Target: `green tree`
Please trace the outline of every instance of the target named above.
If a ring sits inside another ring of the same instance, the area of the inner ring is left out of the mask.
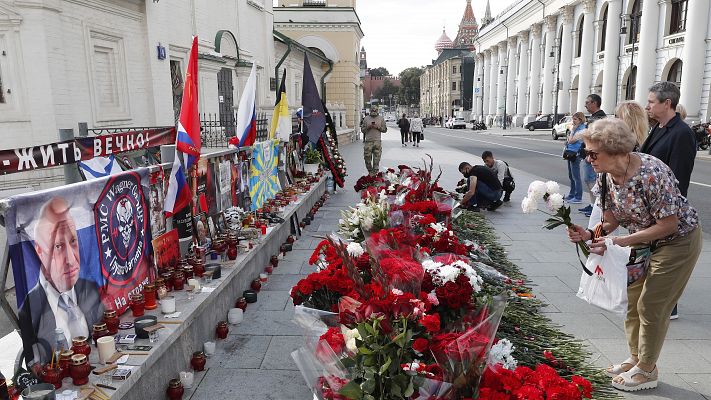
[[[400,87],[398,93],[398,104],[407,105],[419,104],[420,98],[420,77],[423,72],[423,68],[417,67],[411,67],[402,71],[399,76],[400,82]]]
[[[395,97],[399,91],[399,87],[394,84],[391,79],[385,79],[382,86],[374,92],[374,98],[382,99],[384,104],[389,104],[389,97],[392,93],[393,97],[393,104],[395,104]]]
[[[376,67],[378,68],[373,68],[369,70],[370,77],[371,76],[389,76],[390,74],[388,70],[384,67]]]

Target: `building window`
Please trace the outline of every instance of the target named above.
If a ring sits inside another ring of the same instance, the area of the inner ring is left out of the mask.
[[[172,88],[173,98],[174,122],[175,120],[176,126],[179,119],[180,112],[182,104],[182,97],[184,88],[180,65],[180,61],[176,60],[170,60],[170,68]]]
[[[452,89],[453,91],[457,90],[457,82],[452,82]]]
[[[628,76],[626,84],[625,100],[633,100],[634,98],[636,87],[636,79],[637,67],[633,66]]]
[[[575,56],[576,58],[581,56],[582,52],[583,29],[584,23],[584,16],[581,16],[581,17],[578,24],[577,45]]]
[[[605,49],[606,35],[608,12],[609,7],[606,6],[602,17],[602,25],[601,34],[600,47],[599,45],[600,51],[604,51]]]
[[[628,36],[627,40],[627,44],[633,44],[639,42],[639,35],[641,27],[642,7],[642,0],[635,0],[631,10],[630,17],[630,27]],[[647,0],[652,1],[654,0]]]
[[[457,67],[456,65],[452,67],[452,73],[455,74],[457,73]]]
[[[2,78],[2,70],[0,70],[0,104],[1,104],[5,103],[4,90]]]
[[[684,32],[686,28],[686,23],[688,0],[672,0],[671,17],[670,19],[669,34],[674,34]]]
[[[669,70],[667,81],[674,83],[679,88],[681,84],[682,72],[683,63],[681,60],[677,59],[672,65]]]
[[[123,38],[96,31],[89,31],[90,73],[94,116],[97,122],[109,122],[131,119],[128,97],[128,85]]]

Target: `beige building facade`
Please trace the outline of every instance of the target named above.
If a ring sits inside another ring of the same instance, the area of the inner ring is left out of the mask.
[[[360,108],[363,103],[363,91],[360,76],[359,55],[363,33],[360,26],[360,20],[355,10],[356,4],[355,0],[279,0],[279,6],[274,8],[274,29],[312,50],[318,51],[333,62],[332,70],[325,75],[325,93],[320,94],[332,104],[342,106],[345,111],[344,127],[353,127],[359,124],[360,116]]]

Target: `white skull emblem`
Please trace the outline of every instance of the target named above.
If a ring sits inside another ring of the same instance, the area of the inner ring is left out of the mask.
[[[117,207],[117,216],[119,223],[118,229],[121,234],[123,241],[124,246],[128,249],[134,227],[134,212],[133,207],[131,202],[125,199],[120,201]]]

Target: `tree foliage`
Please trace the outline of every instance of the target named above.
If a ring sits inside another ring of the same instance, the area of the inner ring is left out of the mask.
[[[423,72],[423,68],[417,67],[411,67],[404,70],[400,73],[400,86],[398,94],[398,104],[407,105],[419,104],[420,100],[420,77]]]
[[[374,93],[374,97],[380,99],[387,104],[389,101],[389,97],[392,93],[393,97],[393,103],[394,105],[395,97],[399,91],[399,87],[394,84],[392,80],[388,79],[384,79],[382,87],[378,88]]]
[[[369,70],[370,76],[389,76],[390,74],[388,70],[384,67],[376,67],[378,68],[373,68]]]

